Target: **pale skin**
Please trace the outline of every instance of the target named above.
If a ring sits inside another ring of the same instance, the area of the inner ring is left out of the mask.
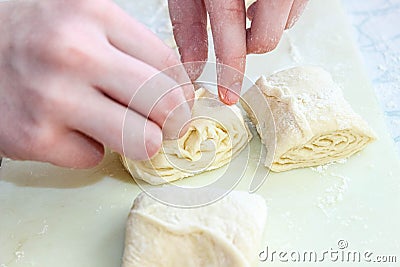
[[[229,68],[223,68],[222,72],[218,73],[219,95],[222,102],[229,105],[236,103],[239,99],[246,62],[246,54],[258,54],[270,52],[278,45],[284,30],[292,27],[298,19],[307,4],[308,0],[259,0],[255,2],[246,10],[244,0],[168,0],[171,19],[174,29],[174,36],[180,52],[182,62],[205,62],[208,58],[207,29],[207,12],[210,20],[217,62],[229,66],[238,72],[234,72]],[[187,70],[191,80],[196,80],[202,72],[202,64],[196,64],[192,69],[189,64]],[[251,21],[251,27],[246,30],[246,15]],[[238,73],[243,75],[236,75]]]
[[[306,0],[260,0],[246,11],[242,0],[170,0],[169,3],[175,38],[179,47],[181,58],[151,32],[109,0],[85,1],[39,0],[23,1],[15,0],[0,3],[0,116],[0,156],[14,159],[42,161],[65,167],[86,168],[97,165],[104,157],[104,145],[135,160],[145,160],[157,153],[163,139],[174,139],[183,134],[188,121],[194,93],[190,80],[195,80],[202,72],[202,63],[192,68],[185,66],[189,73],[179,66],[180,62],[207,61],[206,26],[206,11],[210,16],[217,57],[217,61],[232,67],[240,73],[244,73],[246,53],[265,53],[275,48],[284,29],[292,26],[305,5]],[[222,71],[218,79],[224,86],[219,87],[220,100],[229,105],[237,102],[243,76],[230,77],[228,72]],[[143,95],[142,85],[155,74],[157,78]],[[252,27],[246,31],[245,24],[245,15],[252,19]],[[162,70],[179,65],[163,74],[157,74]],[[192,16],[194,10],[198,16]]]

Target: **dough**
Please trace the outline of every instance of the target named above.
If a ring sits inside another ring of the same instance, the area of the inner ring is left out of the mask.
[[[199,173],[219,168],[230,162],[230,160],[237,156],[250,140],[252,136],[244,120],[240,110],[237,106],[227,106],[221,103],[216,96],[205,89],[201,88],[196,91],[196,99],[192,111],[193,120],[188,131],[183,137],[178,140],[167,140],[163,142],[163,146],[159,153],[147,161],[133,161],[123,157],[122,162],[134,178],[141,179],[151,184],[156,185],[166,183],[187,177],[193,176]]]
[[[261,196],[238,191],[233,191],[222,199],[210,205],[197,208],[176,208],[159,203],[143,193],[136,198],[128,218],[122,267],[178,267],[182,266],[189,267],[249,267],[254,265],[257,261],[262,234],[267,214],[265,202]]]
[[[297,67],[281,71],[268,77],[263,76],[258,79],[255,85],[244,94],[242,104],[249,115],[268,151],[276,151],[272,160],[272,166],[268,166],[272,171],[279,172],[296,168],[320,165],[348,157],[361,150],[375,139],[374,134],[365,121],[353,111],[350,105],[344,98],[340,89],[334,82],[330,74],[319,67]]]

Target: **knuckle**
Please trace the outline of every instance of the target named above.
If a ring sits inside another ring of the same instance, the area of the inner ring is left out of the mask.
[[[84,39],[83,34],[77,34],[72,25],[67,24],[65,25],[61,25],[55,29],[50,29],[50,34],[36,38],[32,41],[28,52],[34,55],[46,65],[54,70],[64,71],[66,70],[71,71],[82,70],[83,67],[89,71],[91,67],[96,66],[96,58],[91,51],[86,45],[80,45],[79,39]]]
[[[64,108],[68,107],[67,100],[62,94],[61,91],[63,90],[53,89],[55,88],[48,90],[40,90],[37,94],[36,100],[38,107],[38,109],[42,115],[52,115],[52,116],[58,112],[61,108],[65,109]]]
[[[79,67],[82,68],[87,69],[90,67],[91,63],[94,59],[90,54],[79,47],[74,45],[69,45],[65,47],[64,46],[64,51],[60,54],[59,61],[62,67],[73,68]]]
[[[211,17],[212,16],[223,16],[225,21],[226,20],[233,21],[237,21],[237,19],[245,16],[245,9],[243,1],[220,1],[219,5],[220,4],[221,4],[220,8],[210,8],[209,12]],[[221,14],[216,14],[218,13],[223,13]]]
[[[90,72],[96,67],[97,63],[96,58],[89,52],[78,46],[74,44],[63,44],[61,48],[51,54],[51,65],[56,69],[69,72],[78,73],[82,71],[86,73]]]
[[[228,15],[232,16],[233,18],[237,18],[239,16],[243,16],[244,12],[243,13],[243,8],[238,5],[233,5],[230,7],[225,8],[225,13]]]

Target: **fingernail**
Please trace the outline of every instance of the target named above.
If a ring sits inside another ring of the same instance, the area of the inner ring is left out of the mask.
[[[285,28],[285,29],[289,29],[292,28],[297,21],[298,19],[298,17],[293,17],[293,18],[289,20]]]
[[[220,86],[218,89],[218,92],[219,98],[222,102],[226,104],[226,96],[228,89],[227,89],[224,87]]]
[[[149,159],[156,155],[160,149],[162,145],[162,140],[163,140],[162,136],[161,131],[155,131],[157,132],[148,133],[148,136],[144,137],[146,138],[145,143],[145,147],[146,155],[141,159]]]
[[[219,94],[220,100],[224,103],[228,105],[232,105],[236,103],[238,101],[239,97],[239,93],[241,88],[241,84],[240,83],[236,83],[229,88],[230,89],[223,87],[220,89],[219,90]]]
[[[239,96],[241,91],[242,85],[240,82],[235,82],[229,89],[231,90],[227,90],[226,94],[226,98],[230,105],[233,104],[234,104],[239,100]]]

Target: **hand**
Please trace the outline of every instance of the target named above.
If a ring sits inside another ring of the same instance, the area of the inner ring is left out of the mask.
[[[130,17],[111,1],[49,0],[16,1],[0,3],[0,95],[0,155],[15,159],[44,161],[63,166],[81,168],[95,166],[102,158],[104,153],[103,144],[135,160],[146,159],[156,153],[160,147],[163,135],[167,138],[177,138],[178,132],[190,118],[190,105],[185,101],[193,99],[193,89],[189,79],[183,68],[175,68],[167,74],[158,74],[162,70],[180,63],[178,56],[142,25]],[[138,90],[142,84],[157,73],[156,78],[145,88],[149,91]],[[190,83],[180,87],[176,84]],[[139,95],[130,102],[135,94]],[[124,134],[124,145],[121,139]]]
[[[284,30],[293,26],[305,7],[307,0],[259,0],[251,5],[247,11],[247,16],[251,21],[251,28],[246,30],[246,12],[244,0],[169,0],[169,9],[176,42],[179,48],[182,62],[206,62],[208,57],[207,28],[207,11],[209,15],[214,43],[217,62],[221,64],[218,74],[218,88],[220,99],[227,104],[233,104],[238,101],[245,69],[246,54],[255,53],[265,53],[274,49],[279,42]],[[203,70],[204,64],[197,63],[195,64],[187,64],[187,70],[191,79],[196,80]]]

